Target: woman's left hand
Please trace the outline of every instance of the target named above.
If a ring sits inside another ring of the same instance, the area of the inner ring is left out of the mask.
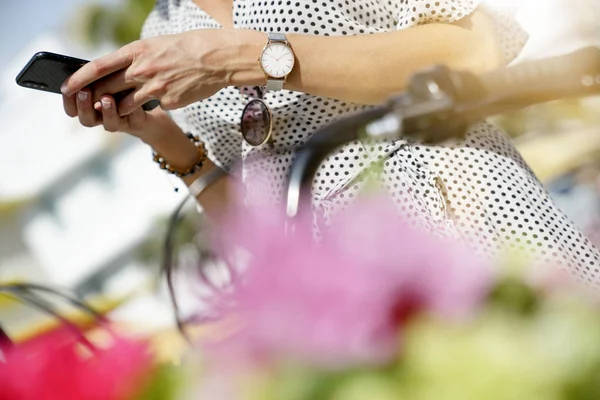
[[[231,85],[233,74],[258,68],[258,63],[251,65],[235,65],[236,55],[240,50],[240,36],[235,30],[195,30],[178,34],[161,36],[135,41],[112,53],[86,64],[65,81],[61,89],[64,95],[71,96],[88,86],[93,85],[94,101],[99,101],[102,95],[112,95],[130,89],[134,90],[120,101],[118,108],[120,116],[128,115],[148,101],[154,99],[160,100],[161,107],[166,110],[176,109],[209,97],[225,87]],[[261,38],[256,43],[260,52],[260,42],[267,42]]]

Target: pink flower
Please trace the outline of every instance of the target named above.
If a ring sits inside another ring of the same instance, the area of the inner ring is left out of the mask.
[[[117,338],[109,348],[99,349],[95,355],[83,355],[75,346],[72,333],[61,331],[48,335],[33,342],[15,346],[6,353],[6,363],[0,362],[0,400],[121,400],[132,399],[146,382],[147,375],[151,370],[151,358],[144,343]]]
[[[441,316],[467,316],[487,291],[489,283],[485,266],[479,265],[455,244],[436,239],[412,229],[401,223],[390,204],[385,201],[370,199],[351,208],[325,232],[323,240],[314,242],[311,220],[299,220],[291,228],[273,209],[248,211],[229,225],[226,234],[249,252],[247,271],[233,292],[221,296],[221,308],[234,313],[243,322],[240,330],[223,341],[208,348],[208,354],[218,360],[263,362],[292,358],[331,367],[354,364],[383,362],[395,355],[399,335],[404,323],[416,312],[434,312]],[[225,304],[234,306],[227,310]]]

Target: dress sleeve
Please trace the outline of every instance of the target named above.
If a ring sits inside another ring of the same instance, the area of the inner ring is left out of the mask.
[[[401,29],[429,23],[442,22],[451,23],[459,20],[474,11],[480,2],[479,0],[396,0],[398,9],[398,19],[397,28]]]

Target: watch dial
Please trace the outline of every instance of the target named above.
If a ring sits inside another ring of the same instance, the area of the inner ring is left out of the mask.
[[[263,51],[261,58],[261,63],[266,73],[275,78],[283,78],[291,72],[295,61],[293,52],[291,50],[288,46],[282,43],[272,43]]]

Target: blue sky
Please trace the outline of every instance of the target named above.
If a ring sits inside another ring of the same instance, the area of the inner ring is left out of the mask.
[[[9,61],[25,46],[41,33],[51,29],[56,29],[71,21],[79,7],[94,0],[0,0],[0,66]],[[122,0],[95,0],[104,3],[110,2],[114,3]]]

